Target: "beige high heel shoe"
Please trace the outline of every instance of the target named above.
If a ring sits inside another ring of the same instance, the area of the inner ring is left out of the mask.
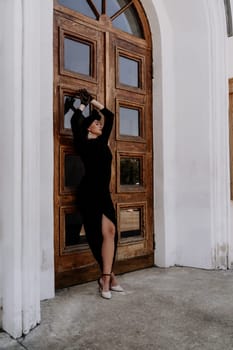
[[[111,286],[110,289],[111,291],[118,292],[124,292],[124,289],[119,285],[115,285],[117,286]]]
[[[116,292],[124,292],[124,289],[119,285],[112,286],[111,283],[112,277],[110,280],[110,290]],[[111,274],[112,276],[112,273]]]
[[[98,281],[100,294],[102,298],[109,300],[113,297],[112,296],[110,289],[109,291],[103,291],[103,287],[101,283],[101,277],[99,277]],[[111,274],[102,274],[102,276],[111,276]]]

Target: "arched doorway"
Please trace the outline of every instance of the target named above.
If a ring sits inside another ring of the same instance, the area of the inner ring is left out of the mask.
[[[73,95],[77,89],[85,87],[99,100],[115,113],[115,124],[111,137],[110,144],[113,156],[113,163],[111,187],[112,197],[116,207],[119,236],[119,244],[116,267],[116,272],[125,272],[153,265],[154,259],[153,204],[152,165],[152,78],[151,39],[149,27],[142,7],[139,0],[125,0],[103,1],[54,0],[54,159],[55,265],[56,287],[62,287],[94,279],[100,273],[87,245],[80,216],[77,209],[76,187],[83,173],[82,165],[74,151],[70,126],[71,112],[64,114],[64,102],[69,95]]]

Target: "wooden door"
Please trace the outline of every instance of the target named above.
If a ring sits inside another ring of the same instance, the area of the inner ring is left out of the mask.
[[[77,89],[86,87],[92,95],[115,113],[115,123],[111,136],[110,145],[113,156],[111,192],[117,215],[119,242],[115,272],[121,273],[153,265],[153,200],[152,171],[153,167],[152,152],[152,105],[151,41],[147,22],[144,15],[139,18],[142,9],[139,1],[125,1],[120,6],[118,1],[112,1],[110,8],[107,1],[74,1],[56,0],[54,4],[54,161],[55,261],[56,288],[63,287],[95,279],[99,274],[98,267],[88,247],[82,225],[82,220],[77,208],[76,188],[82,177],[84,170],[80,158],[75,154],[70,126],[71,110],[64,115],[64,103],[67,97],[74,94]],[[76,99],[75,105],[78,106],[80,100]],[[91,112],[87,109],[87,115]]]

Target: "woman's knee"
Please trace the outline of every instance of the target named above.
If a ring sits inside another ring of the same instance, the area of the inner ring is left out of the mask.
[[[116,232],[115,226],[109,219],[104,216],[103,218],[102,225],[102,230],[103,236],[107,238],[112,238],[112,240],[115,236],[115,232]]]
[[[113,226],[111,226],[103,230],[103,235],[105,238],[114,239],[115,235],[115,227]]]

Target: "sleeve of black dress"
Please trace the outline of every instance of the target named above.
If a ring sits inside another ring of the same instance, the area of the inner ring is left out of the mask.
[[[101,139],[105,142],[107,143],[113,126],[114,115],[111,111],[106,108],[104,108],[99,111],[104,115],[105,120],[104,123],[104,127],[103,127]]]
[[[83,115],[81,110],[79,109],[77,109],[74,113],[71,118],[71,126],[73,134],[74,141],[74,145],[77,151],[80,152],[84,146],[86,141],[86,130],[84,127],[84,123],[85,118]]]

